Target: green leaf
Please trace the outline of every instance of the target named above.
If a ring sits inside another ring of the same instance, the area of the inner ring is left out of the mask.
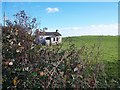
[[[38,73],[34,72],[30,75],[33,76],[37,76],[37,74]]]

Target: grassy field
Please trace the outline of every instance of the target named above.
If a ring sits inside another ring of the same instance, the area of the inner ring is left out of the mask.
[[[118,59],[118,36],[81,36],[77,37],[69,37],[66,41],[66,38],[63,38],[63,43],[65,40],[65,42],[63,47],[66,48],[67,48],[68,44],[71,43],[75,44],[76,47],[79,48],[84,45],[88,47],[90,47],[95,44],[96,45],[98,45],[96,46],[100,45],[102,56],[102,60],[113,62],[117,61]]]
[[[105,69],[107,77],[107,78],[109,81],[110,82],[113,80],[111,79],[117,80],[119,79],[118,76],[119,78],[118,73],[119,73],[118,70],[118,63],[119,65],[118,60],[118,36],[80,36],[78,37],[73,37],[63,38],[63,43],[64,41],[63,47],[66,48],[67,48],[69,43],[71,43],[75,44],[77,48],[79,48],[84,45],[88,47],[90,47],[95,44],[96,45],[100,45],[101,51],[102,56],[101,59],[105,65]]]

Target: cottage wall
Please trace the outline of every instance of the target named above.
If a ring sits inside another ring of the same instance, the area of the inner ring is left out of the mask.
[[[39,37],[40,41],[44,39],[45,39],[46,43],[46,45],[50,45],[50,42],[53,46],[54,45],[58,44],[62,42],[62,36],[41,36]],[[51,38],[51,42],[50,40],[46,40],[47,37],[50,37]]]

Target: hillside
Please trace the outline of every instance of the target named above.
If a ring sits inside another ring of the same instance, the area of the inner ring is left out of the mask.
[[[67,48],[69,43],[75,44],[76,47],[79,48],[82,46],[85,46],[90,47],[94,45],[94,43],[97,47],[98,46],[100,45],[101,51],[100,50],[101,54],[101,62],[102,60],[105,65],[105,70],[107,77],[107,78],[109,81],[107,82],[111,82],[110,79],[113,78],[116,80],[118,80],[119,75],[118,77],[118,75],[119,71],[118,73],[119,69],[118,71],[119,64],[118,59],[118,36],[81,36],[77,37],[71,37],[63,38],[63,48]]]
[[[118,60],[118,36],[80,36],[76,37],[71,37],[63,38],[63,43],[64,41],[63,47],[66,48],[67,48],[68,44],[72,43],[75,44],[76,47],[78,48],[84,45],[88,47],[90,47],[94,45],[95,43],[96,46],[100,45],[102,57],[102,60],[113,62],[117,60]]]

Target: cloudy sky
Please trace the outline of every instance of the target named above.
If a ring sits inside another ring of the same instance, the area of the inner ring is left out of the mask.
[[[2,10],[5,11],[6,11],[6,18],[12,20],[14,19],[13,14],[20,11],[21,10],[25,10],[26,13],[31,17],[36,17],[39,24],[38,28],[48,27],[48,30],[46,31],[55,31],[57,28],[63,36],[72,36],[91,35],[117,35],[118,33],[118,3],[116,2],[8,2],[4,3],[3,1],[2,6]]]

